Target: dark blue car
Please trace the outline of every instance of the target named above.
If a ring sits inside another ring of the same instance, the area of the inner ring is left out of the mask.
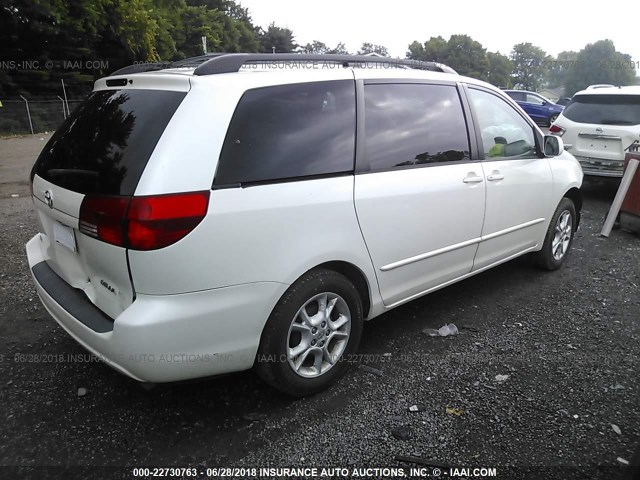
[[[546,98],[534,92],[519,90],[504,90],[507,94],[519,104],[523,109],[535,122],[550,126],[556,119],[563,110],[563,106],[555,104]]]

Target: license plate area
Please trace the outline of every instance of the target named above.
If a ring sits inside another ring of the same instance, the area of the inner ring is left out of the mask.
[[[53,224],[53,234],[55,242],[61,245],[74,253],[77,252],[77,247],[74,229],[65,225],[61,224],[60,222],[54,221]]]

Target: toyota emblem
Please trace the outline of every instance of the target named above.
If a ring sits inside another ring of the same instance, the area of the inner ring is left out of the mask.
[[[53,195],[51,191],[50,190],[46,190],[44,194],[45,201],[49,207],[50,208],[52,209],[53,207]]]
[[[603,129],[599,127],[596,128],[596,133],[601,133],[599,134],[603,133]]]

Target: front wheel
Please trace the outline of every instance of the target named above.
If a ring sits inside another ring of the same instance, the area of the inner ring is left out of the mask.
[[[576,224],[576,211],[574,203],[569,199],[565,197],[561,201],[552,217],[542,248],[536,255],[535,259],[538,266],[547,270],[555,270],[560,267],[565,260],[572,243]]]
[[[347,367],[348,357],[356,351],[361,337],[363,319],[362,302],[354,285],[345,276],[330,270],[316,270],[308,273],[293,284],[282,297],[270,316],[263,332],[256,360],[256,372],[267,383],[286,394],[294,396],[305,396],[321,391],[337,380]]]
[[[559,115],[553,115],[549,118],[548,125],[549,127],[557,120],[558,116]]]

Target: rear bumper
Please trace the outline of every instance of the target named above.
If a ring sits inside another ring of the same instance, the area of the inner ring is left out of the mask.
[[[582,156],[573,154],[579,162],[585,175],[593,176],[610,177],[621,178],[623,175],[624,165],[622,160],[608,160]]]
[[[116,370],[138,381],[160,383],[210,376],[249,369],[253,365],[263,327],[273,307],[288,286],[273,282],[259,282],[184,294],[156,296],[150,295],[138,295],[135,301],[114,320],[110,329],[107,323],[110,319],[103,315],[103,322],[97,324],[90,319],[103,314],[80,292],[75,291],[62,280],[50,277],[55,274],[47,267],[40,248],[39,234],[26,245],[29,264],[38,295],[48,312],[76,341]]]

